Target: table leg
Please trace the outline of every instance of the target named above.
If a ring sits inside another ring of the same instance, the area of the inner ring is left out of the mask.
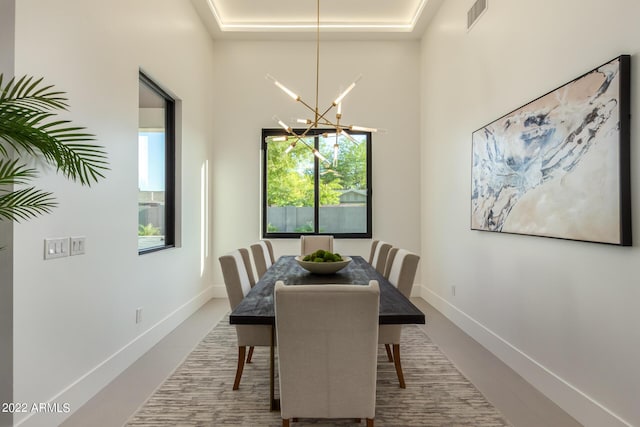
[[[275,325],[272,325],[271,329],[270,350],[270,410],[273,411],[280,410],[280,400],[275,398]]]

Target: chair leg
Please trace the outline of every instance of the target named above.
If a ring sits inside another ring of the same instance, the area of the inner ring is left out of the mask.
[[[245,359],[246,350],[246,346],[239,346],[238,349],[239,352],[238,355],[237,369],[233,387],[233,390],[237,390],[239,387],[240,382],[243,370]]]
[[[282,427],[289,427],[290,425],[290,420],[288,419],[282,419]]]
[[[368,418],[367,417],[366,422],[367,427],[374,427],[374,419],[370,419]]]
[[[248,355],[247,356],[246,363],[251,363],[252,361],[252,357],[254,349],[254,346],[250,346],[249,349]]]
[[[395,367],[399,382],[400,386],[400,388],[406,388],[402,369],[401,365],[400,352],[400,345],[398,344],[393,344],[393,356]]]
[[[393,359],[390,344],[385,344],[385,349],[387,354],[388,360],[389,362],[393,362]]]

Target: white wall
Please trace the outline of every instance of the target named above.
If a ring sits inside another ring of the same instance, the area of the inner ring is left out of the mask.
[[[212,158],[213,212],[213,254],[215,258],[239,247],[247,247],[260,238],[261,128],[279,127],[271,118],[275,115],[290,123],[292,118],[308,117],[302,105],[294,102],[264,76],[270,74],[301,95],[312,106],[315,100],[316,41],[285,42],[281,41],[216,41],[214,50],[216,59],[215,117],[217,121],[214,133],[217,141]],[[373,134],[373,236],[417,252],[420,248],[419,95],[419,42],[337,42],[321,41],[319,108],[325,107],[360,74],[364,76],[343,102],[343,122],[385,128],[389,132]],[[371,240],[339,240],[334,241],[334,248],[342,253],[368,255]],[[299,253],[299,239],[278,239],[273,241],[276,256]],[[221,273],[218,267],[214,272],[214,283],[223,284]]]
[[[424,297],[586,426],[640,425],[640,368],[640,310],[636,307],[640,297],[640,252],[637,247],[625,248],[598,244],[470,231],[470,183],[471,133],[491,121],[623,53],[632,54],[632,112],[638,111],[640,72],[636,56],[640,48],[639,3],[633,0],[590,1],[576,0],[526,2],[507,0],[491,0],[487,12],[470,32],[466,31],[466,13],[474,1],[446,1],[424,36],[421,49],[422,197],[422,277]],[[638,169],[640,151],[632,148],[633,223],[637,226],[640,220]],[[640,140],[640,122],[632,118],[632,141]],[[456,286],[456,294],[452,297],[451,286]]]
[[[96,134],[98,143],[108,148],[110,169],[105,180],[89,188],[65,181],[52,171],[43,173],[38,185],[55,193],[61,205],[50,215],[15,226],[14,276],[14,402],[70,403],[72,412],[210,297],[212,258],[205,258],[208,251],[202,217],[202,167],[209,158],[213,124],[212,111],[212,42],[189,2],[166,0],[63,1],[23,0],[16,5],[16,73],[44,76],[47,82],[68,93],[71,109],[65,116]],[[178,184],[182,247],[139,256],[137,252],[137,164],[138,74],[140,67],[182,101],[182,135],[178,157],[181,179]],[[86,235],[86,255],[43,261],[43,238]],[[55,425],[67,414],[30,414],[23,425]],[[135,310],[143,307],[143,322],[135,324]],[[15,421],[25,421],[24,413]]]

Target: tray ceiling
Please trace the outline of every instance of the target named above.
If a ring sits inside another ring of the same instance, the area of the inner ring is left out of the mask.
[[[214,38],[302,38],[309,38],[315,35],[317,20],[316,0],[191,0]],[[420,38],[430,20],[443,0],[321,0],[320,5],[320,22],[322,34],[334,39],[373,38],[383,39],[406,38]]]

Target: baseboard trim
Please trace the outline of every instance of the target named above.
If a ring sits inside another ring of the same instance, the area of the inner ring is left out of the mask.
[[[520,375],[529,383],[554,402],[579,422],[585,425],[632,427],[632,425],[586,394],[560,377],[463,311],[425,286],[420,286],[420,296],[433,306],[456,325],[478,342]]]
[[[216,292],[216,286],[210,286],[143,332],[130,342],[61,391],[47,402],[49,411],[33,412],[21,420],[15,420],[15,426],[28,427],[59,425],[115,378],[174,329],[212,298]],[[64,412],[67,407],[68,411]]]
[[[211,297],[214,298],[228,298],[225,285],[214,285],[210,287],[211,291]]]

